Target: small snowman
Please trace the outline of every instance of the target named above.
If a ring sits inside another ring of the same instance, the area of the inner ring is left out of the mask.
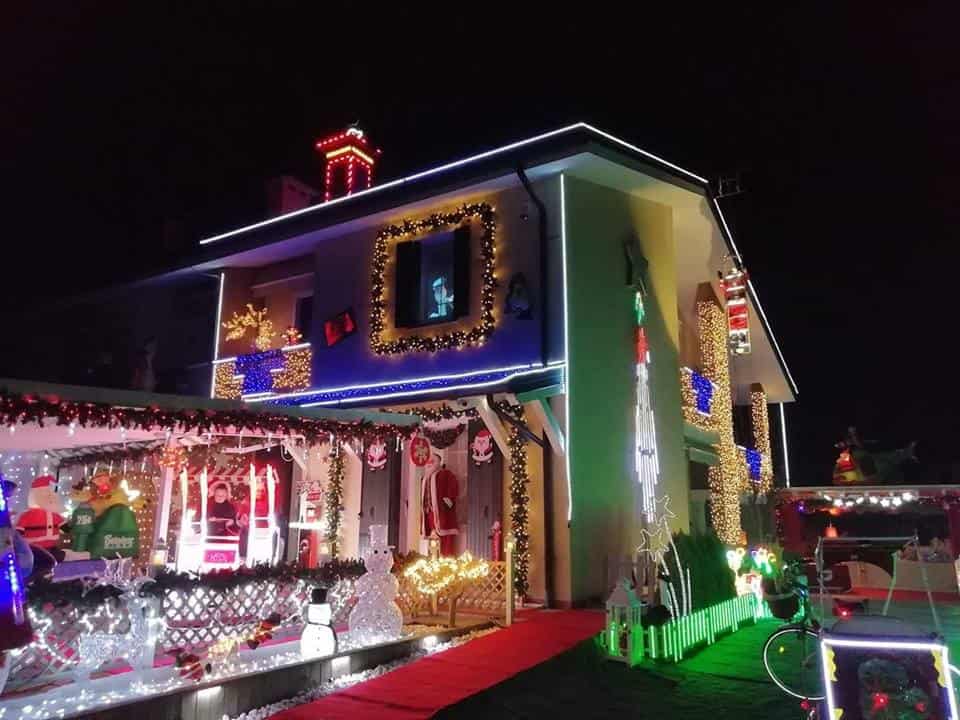
[[[400,584],[391,572],[393,561],[392,549],[387,544],[387,525],[371,525],[370,530],[371,545],[363,557],[367,572],[356,581],[357,602],[350,614],[348,622],[351,642],[358,645],[363,645],[393,640],[400,637],[403,621],[401,610],[395,602]]]

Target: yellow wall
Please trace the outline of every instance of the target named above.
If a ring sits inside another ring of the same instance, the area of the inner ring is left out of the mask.
[[[670,495],[674,529],[689,528],[687,462],[683,442],[678,356],[679,333],[675,249],[672,208],[567,176],[565,186],[569,325],[568,388],[571,418],[569,444],[573,504],[570,543],[573,603],[580,604],[605,598],[625,559],[631,557],[640,541],[639,488],[634,468],[635,368],[633,290],[626,284],[627,266],[623,242],[635,237],[649,264],[646,330],[651,349],[651,390],[655,411],[660,474],[657,496]]]

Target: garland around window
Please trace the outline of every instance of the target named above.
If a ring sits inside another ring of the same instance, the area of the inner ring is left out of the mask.
[[[435,352],[440,350],[481,345],[491,336],[495,328],[494,305],[497,284],[495,274],[496,215],[493,207],[486,203],[465,204],[454,212],[433,214],[418,220],[405,219],[399,223],[385,227],[378,233],[375,244],[371,277],[370,338],[372,350],[379,355],[390,355],[411,352]],[[390,256],[389,248],[402,238],[439,230],[451,226],[457,226],[474,218],[479,219],[482,228],[481,241],[482,276],[481,304],[479,322],[468,330],[458,329],[431,335],[405,334],[393,340],[384,339],[387,302],[384,296],[387,264]]]

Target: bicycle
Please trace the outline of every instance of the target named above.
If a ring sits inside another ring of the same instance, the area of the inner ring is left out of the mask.
[[[800,620],[784,625],[769,636],[762,649],[762,657],[766,671],[777,686],[790,695],[808,703],[820,701],[825,698],[820,663],[820,624],[813,615],[808,589],[800,580],[800,575],[796,565],[784,566],[784,578],[788,585],[788,593],[767,597],[772,606],[777,598],[785,607],[785,612],[774,613],[784,619],[795,617],[798,610],[803,610]]]

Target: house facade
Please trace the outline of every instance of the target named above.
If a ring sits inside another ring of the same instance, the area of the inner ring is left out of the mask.
[[[212,277],[217,286],[210,396],[242,399],[253,406],[286,405],[383,409],[419,414],[426,424],[418,437],[349,448],[341,496],[340,554],[353,557],[366,546],[370,525],[388,523],[391,543],[401,552],[425,551],[430,530],[440,531],[446,552],[498,557],[512,536],[527,597],[561,606],[583,604],[605,595],[625,560],[644,542],[644,529],[665,518],[674,530],[716,529],[722,540],[735,545],[760,514],[775,477],[786,479],[783,404],[795,400],[795,387],[720,208],[704,178],[581,123],[383,184],[371,182],[375,155],[367,140],[323,145],[329,180],[347,194],[202,240],[196,255],[166,278]],[[307,504],[330,502],[329,487],[322,499],[292,492],[289,518],[304,517]],[[323,487],[330,458],[311,458],[306,474]],[[304,546],[303,530],[290,526],[287,549],[290,559]]]

